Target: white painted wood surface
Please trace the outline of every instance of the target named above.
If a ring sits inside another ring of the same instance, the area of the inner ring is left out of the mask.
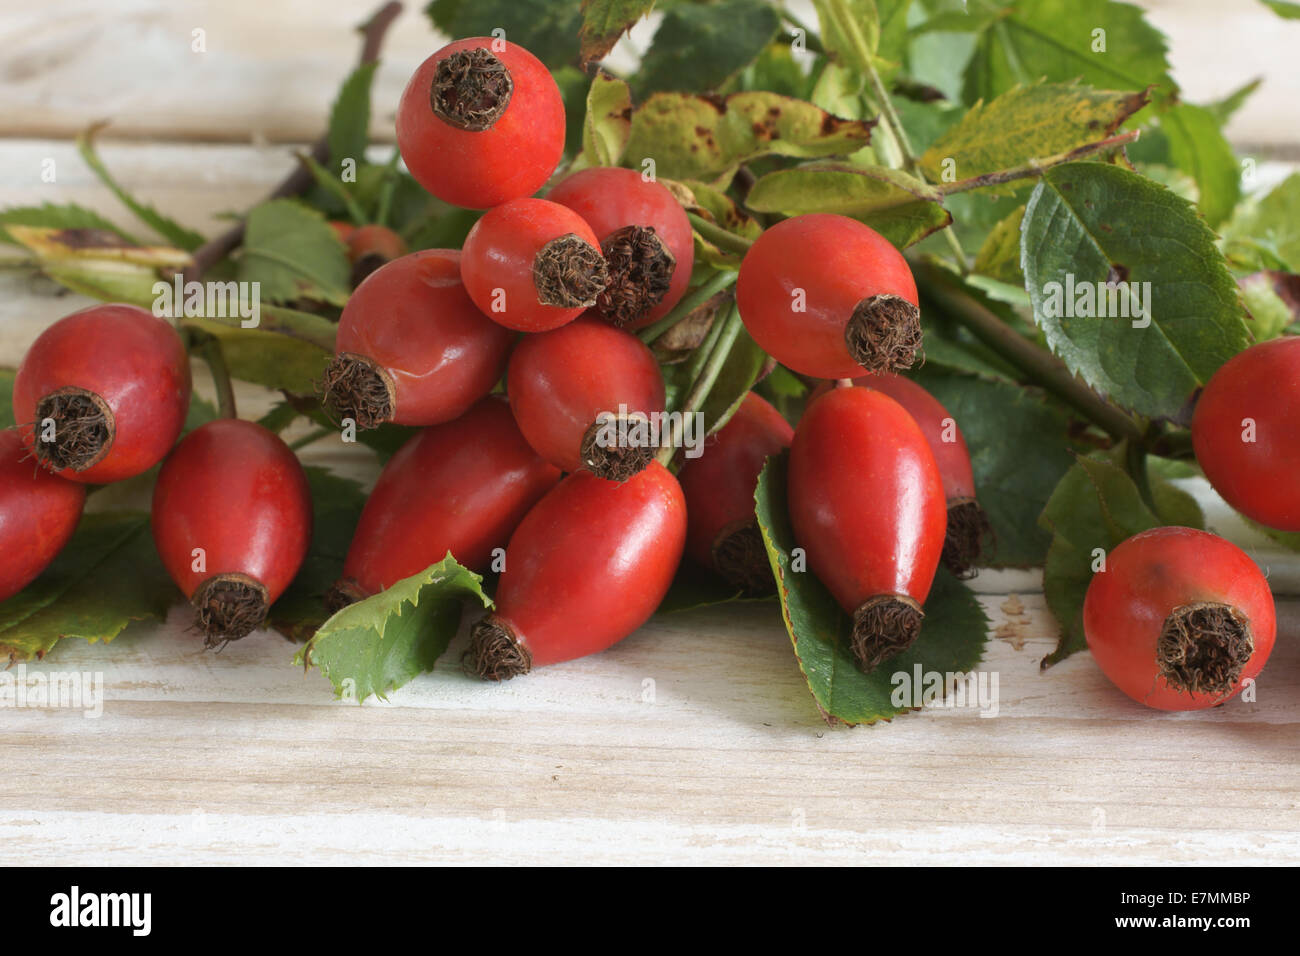
[[[105,704],[97,719],[72,709],[0,709],[0,863],[380,863],[443,862],[756,863],[1297,863],[1300,853],[1300,563],[1245,527],[1199,482],[1192,483],[1215,529],[1242,543],[1267,570],[1279,598],[1280,640],[1252,703],[1234,701],[1209,713],[1173,715],[1147,711],[1112,688],[1085,653],[1040,672],[1057,636],[1034,572],[987,573],[976,580],[994,629],[981,670],[998,675],[998,714],[938,708],[869,728],[829,730],[817,717],[774,607],[728,607],[660,617],[611,651],[498,686],[481,685],[457,671],[463,634],[434,673],[364,707],[336,703],[324,678],[292,667],[292,646],[273,633],[259,633],[216,654],[201,653],[179,607],[165,626],[135,625],[108,646],[66,641],[32,671],[101,673]],[[75,201],[121,219],[122,212],[79,162],[65,137],[89,120],[120,112],[117,132],[171,139],[246,140],[249,121],[290,140],[312,136],[352,44],[337,37],[369,4],[239,3],[117,3],[111,24],[102,4],[3,5],[0,14],[0,205]],[[285,146],[107,143],[102,154],[126,187],[196,229],[212,231],[217,213],[247,207],[292,165]],[[13,365],[42,327],[87,302],[14,268],[0,268],[0,365]],[[210,24],[243,24],[240,58],[205,80],[229,94],[200,110],[170,46],[192,7]],[[378,97],[392,103],[407,67],[430,45],[427,32],[408,11]],[[366,481],[377,472],[363,452],[321,441],[304,456]],[[252,416],[267,405],[258,389],[240,387],[241,412]],[[56,160],[57,183],[39,182],[44,158]],[[286,80],[296,69],[320,80],[317,85]],[[156,70],[163,81],[151,89],[137,82]],[[79,75],[80,97],[64,81]]]

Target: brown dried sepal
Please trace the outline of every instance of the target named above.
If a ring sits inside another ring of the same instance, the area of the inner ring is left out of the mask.
[[[652,227],[628,226],[612,232],[601,244],[608,271],[608,284],[596,300],[596,308],[604,319],[618,327],[625,327],[641,319],[663,300],[670,287],[676,263],[671,252]]]
[[[877,373],[901,371],[912,367],[922,346],[922,336],[919,308],[898,295],[882,294],[863,299],[855,308],[845,328],[845,340],[850,356],[869,372]]]
[[[533,279],[539,302],[544,305],[566,308],[589,308],[595,305],[599,294],[607,287],[609,278],[605,259],[599,250],[575,234],[569,234],[553,239],[544,245],[533,260]]]
[[[430,91],[430,104],[436,116],[457,129],[476,132],[490,129],[505,111],[513,94],[513,80],[504,63],[487,49],[473,48],[452,53],[438,63]]]
[[[50,393],[41,398],[36,407],[33,440],[33,452],[38,461],[51,470],[58,471],[66,469],[81,472],[102,461],[112,446],[115,436],[115,422],[113,413],[105,401],[96,393],[76,387],[66,387]],[[49,441],[44,440],[48,421],[53,421],[53,438]]]
[[[1229,696],[1255,650],[1249,620],[1234,607],[1217,602],[1197,602],[1175,608],[1166,619],[1157,641],[1158,672],[1175,691],[1222,697]]]
[[[896,594],[884,594],[870,598],[857,608],[853,615],[851,649],[859,667],[865,673],[870,673],[881,663],[910,647],[919,635],[924,614],[917,602],[908,596]]]

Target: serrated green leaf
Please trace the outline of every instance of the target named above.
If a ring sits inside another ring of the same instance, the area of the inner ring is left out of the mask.
[[[1037,83],[1016,87],[990,101],[975,104],[960,122],[951,128],[920,157],[920,165],[932,182],[964,180],[1063,154],[1106,138],[1148,101],[1148,93],[1099,90],[1073,83]],[[1012,192],[1025,186],[1024,181],[985,188],[995,192]]]
[[[1225,249],[1234,260],[1249,264],[1250,269],[1280,268],[1290,272],[1300,272],[1300,173],[1293,173],[1258,202],[1243,206],[1224,229]]]
[[[1258,77],[1238,88],[1220,100],[1206,105],[1221,125],[1226,124],[1251,95],[1258,89],[1262,81]]]
[[[633,81],[639,95],[661,91],[708,91],[717,89],[755,59],[774,36],[779,26],[779,18],[772,6],[762,0],[723,0],[709,5],[682,4],[668,7],[650,49],[642,60],[640,70]]]
[[[343,160],[351,159],[359,166],[364,163],[365,152],[369,141],[370,105],[371,90],[377,63],[360,64],[344,81],[332,106],[327,134],[328,152],[333,177],[338,178]]]
[[[109,642],[131,622],[148,619],[164,620],[168,607],[181,596],[160,563],[149,532],[149,515],[138,512],[109,512],[83,516],[74,537],[49,567],[23,591],[0,604],[0,655],[12,661],[43,657],[63,637]]]
[[[453,37],[492,36],[495,29],[504,30],[509,41],[524,47],[549,67],[553,68],[577,61],[579,50],[578,38],[582,22],[581,0],[435,0],[424,9],[436,28]]]
[[[925,606],[925,620],[917,643],[867,676],[856,667],[849,646],[850,620],[823,585],[808,571],[793,571],[791,553],[796,544],[786,510],[786,454],[770,458],[759,479],[755,497],[757,515],[771,565],[777,579],[783,615],[798,662],[819,709],[826,721],[853,725],[890,719],[913,708],[911,702],[897,703],[895,675],[911,675],[918,666],[923,673],[967,673],[981,660],[989,623],[979,603],[967,587],[941,568]]]
[[[1194,392],[1226,361],[1249,344],[1240,297],[1208,226],[1183,199],[1137,174],[1118,167],[1094,163],[1074,163],[1048,170],[1029,199],[1022,228],[1022,264],[1035,318],[1052,349],[1094,388],[1141,415],[1186,422]],[[1148,291],[1146,318],[1123,318],[1121,307],[1134,314],[1134,304],[1118,287],[1113,306],[1100,295],[1109,296],[1107,283],[1113,281],[1150,284],[1131,287]],[[1093,296],[1091,309],[1081,296]]]
[[[191,327],[211,335],[219,340],[230,373],[234,378],[297,394],[312,394],[331,357],[330,352],[313,343],[275,332],[258,329],[243,329],[231,324],[204,318],[185,318],[179,321],[182,327]]]
[[[385,700],[387,694],[422,673],[430,671],[458,629],[463,601],[477,602],[489,609],[493,604],[480,587],[482,577],[463,568],[449,554],[441,562],[400,581],[387,590],[342,609],[327,620],[294,658],[296,664],[317,666],[334,686],[336,697],[362,702],[371,694]]]
[[[699,180],[724,185],[740,164],[767,155],[809,158],[854,152],[869,141],[874,120],[847,120],[831,115],[813,104],[765,92],[740,92],[719,100],[683,93],[656,93],[634,112],[631,135],[625,155],[625,163],[638,168],[646,157],[655,160],[657,176],[682,180]]]
[[[5,227],[11,225],[24,226],[39,229],[74,230],[88,229],[109,233],[132,245],[142,245],[139,241],[96,212],[74,204],[58,204],[45,203],[39,206],[17,207],[0,210],[0,241],[21,246],[20,241],[9,234]]]
[[[996,224],[977,253],[973,268],[976,273],[1007,282],[1023,285],[1024,276],[1020,263],[1020,232],[1025,209],[1021,206]]]
[[[1196,183],[1199,197],[1198,205],[1209,224],[1214,227],[1231,215],[1241,197],[1240,171],[1235,154],[1221,131],[1220,120],[1207,108],[1181,102],[1167,111],[1160,117],[1160,127],[1168,139],[1171,160],[1177,168],[1187,173]]]
[[[581,61],[585,65],[605,57],[621,37],[638,21],[652,11],[656,0],[583,0],[581,7],[582,13],[582,24],[580,35]]]
[[[335,232],[318,212],[292,200],[271,200],[253,208],[248,216],[238,270],[240,281],[260,283],[262,301],[287,304],[304,298],[342,306],[348,298],[350,270],[344,249]]]
[[[953,219],[942,204],[943,196],[937,189],[901,171],[880,166],[856,166],[828,163],[817,163],[765,174],[754,185],[745,201],[750,208],[762,212],[777,212],[789,216],[815,212],[838,213],[862,221],[883,235],[898,248],[905,248],[949,224]]]
[[[630,90],[625,82],[604,72],[599,72],[592,80],[588,95],[582,135],[582,153],[572,168],[581,168],[585,166],[616,166],[620,163],[630,135],[631,128],[632,100]]]

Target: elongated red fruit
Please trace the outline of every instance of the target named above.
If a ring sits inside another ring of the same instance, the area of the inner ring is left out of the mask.
[[[189,361],[179,335],[169,323],[136,306],[115,304],[90,307],[60,319],[39,336],[20,365],[14,384],[14,412],[27,446],[46,468],[65,478],[84,483],[103,484],[135,476],[156,465],[174,444],[186,420],[191,390]]]
[[[496,598],[496,610],[475,625],[467,663],[471,670],[487,680],[509,679],[537,667],[585,656],[605,649],[632,633],[651,616],[668,590],[681,559],[686,531],[685,503],[676,479],[656,461],[624,483],[610,482],[582,469],[566,477],[529,512],[510,540]]]
[[[654,456],[656,446],[640,439],[635,423],[664,410],[665,388],[660,369],[650,349],[634,335],[585,316],[559,329],[525,338],[514,350],[509,362],[507,388],[513,413],[525,438],[540,455],[567,472],[584,466],[603,478],[622,481],[644,468]]]
[[[1236,509],[1262,524],[1284,531],[1300,532],[1300,338],[1291,336],[1256,344],[1236,355],[1213,374],[1196,403],[1191,429],[1196,458],[1214,489]]]
[[[921,608],[929,592],[943,547],[946,517],[943,487],[936,461],[918,425],[900,404],[880,392],[855,386],[835,388],[809,405],[795,432],[789,464],[788,505],[796,540],[806,551],[808,566],[854,620],[853,649],[860,667],[867,672],[916,641],[923,616]]]
[[[803,374],[832,379],[852,377],[866,371],[895,371],[911,366],[921,343],[917,290],[907,262],[891,243],[866,225],[841,215],[819,213],[793,217],[768,228],[748,250],[740,268],[736,287],[737,303],[744,324],[758,345],[787,367]]]
[[[1266,579],[1252,560],[1237,546],[1208,532],[1180,527],[1162,527],[1143,532],[1122,542],[1106,556],[1104,569],[1092,576],[1083,607],[1084,632],[1090,649],[1100,668],[1119,689],[1138,702],[1160,710],[1194,710],[1214,706],[1235,695],[1261,672],[1273,647],[1276,633],[1275,605]]]
[[[687,505],[688,524],[687,553],[699,564],[714,571],[730,583],[748,594],[770,593],[775,585],[766,551],[756,520],[754,496],[758,478],[767,459],[790,445],[794,430],[779,412],[757,394],[749,392],[727,425],[705,443],[700,458],[686,461],[678,475]]]
[[[407,441],[387,463],[365,505],[345,561],[343,576],[331,595],[331,606],[336,608],[377,593],[443,559],[449,551],[459,563],[478,573],[488,569],[494,548],[505,548],[510,536],[529,509],[560,480],[560,471],[537,455],[522,437],[504,400],[490,395],[453,422],[427,428]]]
[[[0,602],[19,592],[53,561],[72,536],[81,517],[86,495],[86,486],[51,474],[31,460],[17,429],[0,430]]]
[[[463,243],[460,273],[470,296],[481,311],[496,323],[518,331],[543,332],[566,324],[593,305],[609,279],[596,236],[584,220],[569,208],[542,199],[520,198],[491,209],[476,222]]]
[[[616,167],[591,167],[568,175],[548,192],[547,199],[572,209],[588,222],[599,240],[609,271],[609,283],[597,298],[596,311],[603,319],[621,327],[642,328],[667,314],[682,297],[688,287],[694,263],[693,231],[685,212],[671,192],[659,182],[645,179],[638,171]]]
[[[270,605],[284,592],[299,570],[310,542],[313,514],[307,478],[297,458],[278,436],[253,422],[222,418],[199,427],[183,439],[164,463],[153,495],[152,529],[156,547],[169,574],[196,609],[196,625],[205,635],[205,645],[211,647],[245,636],[263,624]]]
[[[396,134],[402,157],[415,179],[432,194],[452,205],[482,210],[534,193],[546,182],[562,157],[565,135],[565,111],[559,88],[548,69],[523,47],[489,36],[454,41],[437,51],[416,69],[400,98],[396,120]]]
[[[408,425],[434,425],[456,418],[491,390],[501,376],[514,335],[485,317],[470,299],[460,279],[460,252],[449,250],[426,250],[396,259],[375,270],[351,295],[340,319],[336,342],[336,356],[327,369],[323,382],[324,402],[340,419],[351,418],[359,428],[370,428],[386,422]]]

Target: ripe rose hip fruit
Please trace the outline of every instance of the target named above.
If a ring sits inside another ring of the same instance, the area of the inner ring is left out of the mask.
[[[512,43],[486,36],[455,41],[437,51],[419,66],[405,88],[398,106],[396,132],[401,155],[414,178],[432,194],[450,204],[473,209],[486,209],[536,192],[548,179],[562,157],[565,135],[565,115],[561,94],[549,70],[527,50]]]
[[[175,442],[186,420],[191,392],[189,361],[179,335],[169,323],[136,306],[114,304],[89,307],[57,321],[37,338],[19,368],[14,385],[14,416],[22,424],[23,440],[41,464],[62,477],[83,483],[104,484],[139,475],[160,461]]]
[[[665,388],[660,369],[650,349],[632,334],[586,316],[551,332],[526,337],[516,348],[509,361],[507,387],[511,408],[525,438],[538,454],[566,472],[583,467],[606,479],[624,480],[644,468],[653,458],[656,450],[643,426],[651,416],[664,410]]]
[[[510,536],[529,509],[560,480],[560,471],[538,456],[522,437],[504,400],[489,395],[455,421],[425,429],[407,441],[387,463],[367,501],[348,551],[341,579],[330,594],[328,603],[335,609],[377,593],[443,559],[449,551],[460,564],[478,573],[488,570],[494,548],[505,548]]]
[[[386,422],[408,425],[433,425],[456,418],[493,388],[500,378],[514,336],[508,330],[484,317],[471,300],[460,280],[460,252],[448,250],[425,250],[393,260],[375,271],[351,295],[340,319],[336,341],[336,355],[327,369],[322,383],[324,403],[340,418],[352,418],[359,428],[371,428]]]
[[[837,387],[811,403],[795,431],[789,463],[788,505],[796,541],[805,549],[809,567],[853,619],[852,649],[860,667],[867,673],[888,657],[908,648],[919,634],[925,602],[943,549],[946,516],[943,486],[936,461],[918,425],[900,404],[878,391],[856,387]]]
[[[502,203],[482,216],[465,238],[461,259],[461,276],[467,291],[479,309],[492,320],[512,330],[542,332],[567,324],[592,305],[607,283],[607,270],[595,235],[585,221],[569,208],[541,199],[523,198]]]
[[[737,304],[746,327],[759,346],[787,367],[802,374],[833,379],[848,378],[868,372],[894,371],[910,367],[921,344],[917,290],[910,269],[901,254],[883,237],[860,222],[835,214],[808,214],[787,219],[767,229],[744,255],[737,282]]]
[[[678,476],[686,500],[688,520],[687,553],[700,565],[710,569],[747,594],[771,593],[775,584],[755,514],[755,489],[766,459],[790,446],[794,430],[779,412],[758,395],[750,391],[728,423],[705,444],[700,458],[686,461]]]
[[[348,223],[330,222],[347,248],[348,261],[352,265],[350,284],[354,288],[384,263],[405,255],[408,251],[405,241],[394,231],[384,226],[373,224],[355,227]]]
[[[487,680],[505,680],[540,666],[573,659],[604,650],[636,630],[654,612],[669,588],[681,558],[686,531],[685,503],[676,480],[659,462],[655,462],[623,484],[607,481],[581,470],[567,476],[531,509],[511,538],[496,597],[496,610],[474,626],[466,667]]]
[[[307,478],[295,455],[279,437],[253,422],[222,418],[199,427],[180,442],[164,463],[152,499],[152,529],[156,547],[169,574],[196,609],[196,626],[205,634],[205,646],[215,646],[243,637],[263,624],[269,607],[287,589],[303,562],[311,537],[313,514]]]
[[[1284,531],[1300,531],[1300,337],[1285,337],[1253,345],[1228,361],[1212,376],[1197,401],[1191,428],[1196,457],[1212,486],[1233,507],[1262,524]]]
[[[1086,640],[1100,668],[1119,689],[1138,702],[1163,710],[1197,710],[1219,704],[1235,695],[1261,671],[1273,647],[1276,630],[1274,601],[1264,575],[1241,549],[1214,534],[1188,528],[1162,527],[1140,533],[1119,544],[1106,558],[1104,570],[1093,575],[1082,610]]]
[[[547,198],[576,212],[589,224],[597,236],[609,270],[609,284],[597,298],[596,310],[603,319],[621,327],[642,328],[667,314],[682,297],[688,287],[694,263],[694,242],[690,223],[684,210],[667,188],[656,181],[647,181],[635,170],[611,167],[593,167],[570,174],[548,192]]]
[[[5,600],[23,589],[51,563],[71,538],[81,517],[86,495],[85,484],[68,481],[50,473],[33,462],[25,448],[21,434],[15,429],[0,430],[0,601]]]

